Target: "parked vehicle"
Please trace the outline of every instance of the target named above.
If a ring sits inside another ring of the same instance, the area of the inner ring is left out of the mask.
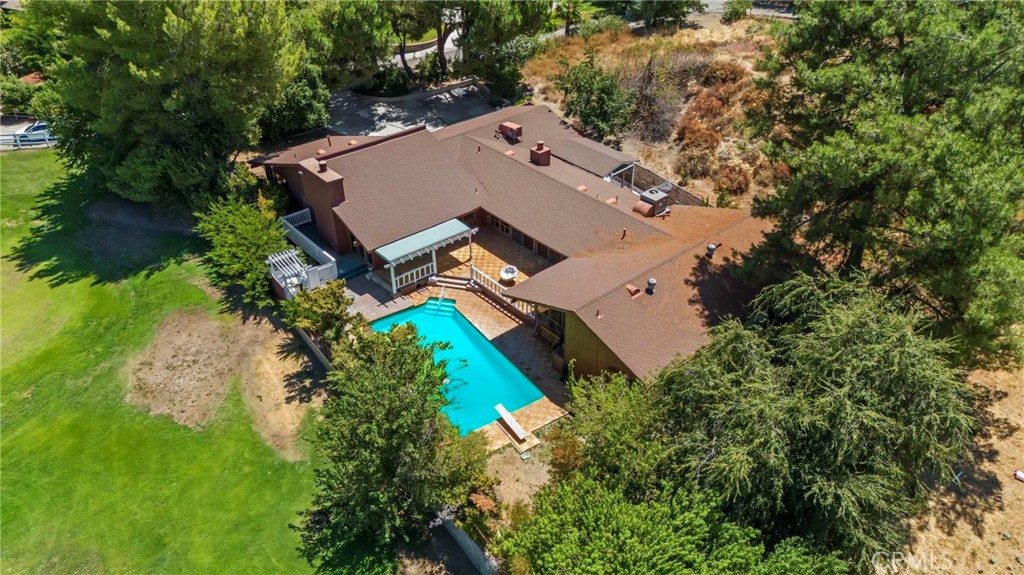
[[[32,124],[18,130],[14,134],[15,146],[49,143],[55,142],[56,138],[51,133],[46,123],[42,121],[37,121]]]

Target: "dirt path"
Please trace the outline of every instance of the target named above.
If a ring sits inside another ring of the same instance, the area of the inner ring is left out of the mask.
[[[963,468],[962,487],[943,488],[932,501],[929,512],[912,523],[913,533],[912,542],[907,551],[918,556],[936,557],[935,568],[943,565],[943,553],[953,566],[943,572],[960,573],[1024,573],[1024,530],[1020,527],[1024,512],[1024,483],[1013,479],[1013,470],[1024,469],[1024,432],[1020,429],[1024,417],[1024,369],[1013,372],[1004,371],[973,374],[971,381],[981,395],[984,408],[980,418],[984,427],[975,444],[970,464]],[[900,571],[912,574],[920,571]]]
[[[200,430],[210,422],[227,394],[231,378],[241,376],[241,392],[252,417],[254,426],[268,444],[289,460],[297,460],[304,456],[298,437],[302,422],[310,406],[319,406],[323,400],[322,380],[324,373],[307,355],[290,331],[264,318],[256,318],[245,321],[239,316],[212,318],[203,310],[174,312],[164,320],[150,344],[129,366],[128,402],[145,407],[154,415],[167,415],[180,424]]]

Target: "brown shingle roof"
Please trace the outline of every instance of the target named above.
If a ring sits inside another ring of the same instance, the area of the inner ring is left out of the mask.
[[[356,145],[379,140],[384,136],[359,136],[337,135],[333,133],[329,136],[319,137],[313,140],[301,143],[287,142],[279,149],[269,151],[264,155],[253,160],[252,164],[260,165],[283,166],[296,165],[303,160],[317,156],[318,150],[324,150],[328,154],[336,153]],[[351,144],[354,140],[355,144]]]
[[[459,161],[485,188],[482,207],[530,236],[567,256],[595,250],[618,241],[625,227],[629,239],[662,236],[664,232],[625,214],[588,194],[581,193],[516,158],[511,158],[485,144],[484,140],[477,138],[464,138],[459,154]]]
[[[632,158],[616,150],[585,138],[569,138],[559,143],[557,147],[552,147],[552,155],[569,163],[601,177],[605,177],[622,164],[633,162]]]
[[[729,274],[727,263],[760,239],[768,224],[741,211],[680,206],[673,209],[677,234],[674,240],[641,243],[619,253],[600,253],[559,263],[509,290],[507,296],[574,312],[621,360],[635,375],[645,375],[666,365],[677,355],[690,355],[706,341],[706,330],[724,315],[741,313],[743,304],[751,297]],[[656,293],[632,298],[625,287],[628,283],[645,289],[651,277],[657,280]],[[704,257],[707,243],[722,243],[711,262]]]
[[[422,130],[373,146],[327,160],[328,167],[343,176],[346,201],[333,209],[369,251],[480,207],[480,183],[473,178],[449,155],[442,150],[429,132]]]

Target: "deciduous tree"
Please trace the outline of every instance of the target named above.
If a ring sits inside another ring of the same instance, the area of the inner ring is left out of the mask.
[[[562,63],[567,67],[555,80],[555,86],[565,94],[565,113],[579,121],[579,129],[599,140],[616,134],[629,122],[634,104],[634,94],[620,86],[618,71],[604,71],[595,63],[595,53],[589,49],[585,59],[571,66],[566,62]]]
[[[368,332],[360,341],[360,360],[352,369],[334,370],[328,378],[335,393],[326,403],[312,443],[320,463],[315,471],[316,489],[311,507],[302,513],[298,530],[302,536],[301,552],[313,564],[329,562],[356,538],[366,537],[384,544],[410,539],[424,533],[436,510],[464,498],[474,477],[483,472],[486,456],[479,439],[461,437],[440,410],[448,403],[441,391],[446,382],[446,364],[434,361],[434,351],[440,344],[426,345],[411,324],[403,324],[386,333]]]
[[[564,34],[567,38],[571,32],[571,28],[573,24],[579,24],[582,17],[580,9],[581,4],[580,0],[563,0],[558,2],[554,10],[556,17],[563,20],[564,24]]]
[[[595,480],[579,476],[572,481],[547,486],[534,498],[534,512],[500,539],[498,551],[514,565],[527,565],[530,573],[537,575],[568,573],[633,573],[674,575],[682,573],[726,574],[745,573],[764,574],[785,572],[791,575],[844,575],[848,566],[836,557],[816,554],[793,539],[780,545],[779,552],[766,557],[756,530],[729,522],[711,498],[684,491],[669,491],[651,500],[633,503],[620,493]]]

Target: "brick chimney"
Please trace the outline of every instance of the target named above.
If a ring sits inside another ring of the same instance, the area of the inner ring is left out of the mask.
[[[538,140],[536,146],[530,149],[530,162],[539,166],[550,166],[551,148],[545,146],[544,141]]]
[[[338,218],[333,212],[333,208],[345,202],[344,178],[329,168],[326,161],[310,158],[300,162],[302,189],[302,195],[304,202],[311,210],[319,235],[333,247],[335,251],[341,252],[346,251],[343,247],[349,243],[339,239],[343,226],[336,222]]]

